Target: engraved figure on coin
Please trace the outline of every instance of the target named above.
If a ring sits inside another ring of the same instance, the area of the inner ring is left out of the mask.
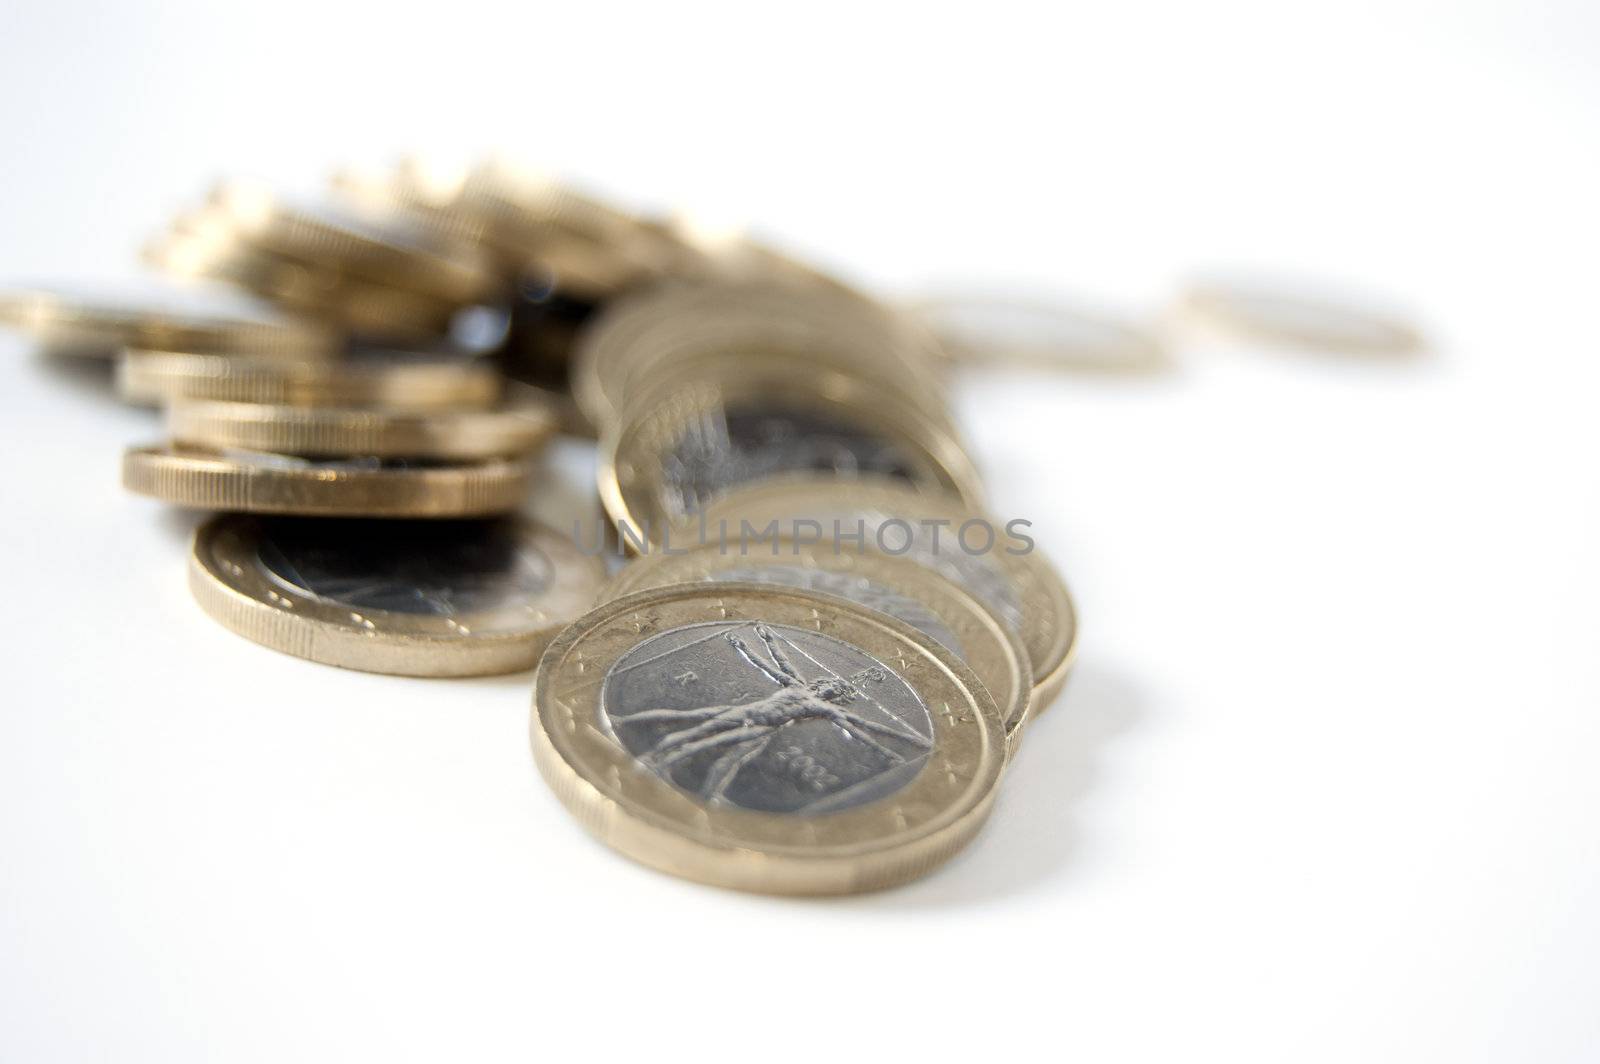
[[[815,663],[817,659],[759,620],[751,625],[757,646],[738,634],[738,625],[715,634],[745,675],[752,669],[766,691],[754,697],[702,706],[669,707],[644,703],[633,712],[609,714],[613,730],[644,766],[702,799],[776,811],[806,812],[846,807],[898,788],[923,763],[933,746],[932,735],[893,712],[874,712],[869,686],[904,682],[870,657],[842,672],[826,667],[823,675],[807,679],[795,662],[797,652]],[[722,689],[747,681],[728,674]],[[926,712],[917,701],[916,708],[926,723]]]

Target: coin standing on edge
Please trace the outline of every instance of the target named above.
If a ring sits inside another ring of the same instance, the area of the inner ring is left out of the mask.
[[[282,362],[152,350],[130,350],[117,364],[117,388],[129,401],[159,405],[184,400],[214,400],[294,406],[377,406],[404,411],[489,407],[500,398],[501,380],[491,363],[444,357],[389,356],[358,356],[330,363]]]
[[[997,703],[1008,739],[1014,743],[1027,720],[1033,684],[1028,652],[1015,631],[987,607],[948,578],[915,561],[882,554],[839,550],[787,539],[756,546],[744,552],[711,543],[686,552],[654,553],[636,558],[615,575],[602,592],[605,601],[645,588],[696,581],[768,583],[837,596],[893,616],[935,639],[971,666]]]
[[[973,503],[981,496],[977,472],[955,432],[882,386],[823,369],[753,364],[743,370],[670,387],[640,397],[621,419],[602,434],[599,479],[600,495],[611,519],[659,543],[663,530],[735,488],[765,480],[820,473],[832,474],[839,485],[863,476],[884,476]]]
[[[219,449],[237,449],[295,455],[400,457],[442,460],[471,460],[533,453],[552,437],[558,428],[558,415],[552,403],[528,396],[494,409],[409,412],[372,408],[308,407],[217,401],[182,401],[167,407],[168,436],[181,443]]]
[[[123,459],[123,485],[128,489],[177,506],[224,511],[355,517],[469,517],[509,512],[522,504],[531,479],[531,466],[523,459],[460,463],[380,459],[311,459],[255,452],[211,450],[177,445],[128,448]]]
[[[862,547],[911,559],[948,577],[991,609],[1018,633],[1027,649],[1035,684],[1029,716],[1036,717],[1048,707],[1066,682],[1075,657],[1078,627],[1075,606],[1064,582],[1046,556],[1029,539],[1025,544],[1008,535],[1007,526],[960,502],[882,477],[862,477],[850,483],[822,477],[802,477],[747,487],[714,502],[700,516],[708,535],[738,537],[742,521],[761,531],[770,522],[816,521],[829,537],[837,520],[845,533],[863,532]]]
[[[316,518],[261,518],[229,514],[209,521],[194,535],[189,586],[207,614],[235,633],[276,650],[334,666],[391,674],[436,677],[487,675],[530,669],[555,632],[589,608],[604,574],[598,559],[583,555],[571,540],[543,526],[519,519],[464,521],[369,521]]]
[[[559,798],[590,832],[629,857],[672,874],[731,888],[785,894],[835,894],[884,888],[928,873],[973,838],[990,811],[1007,756],[1003,727],[993,701],[971,670],[937,641],[884,614],[832,597],[768,585],[694,583],[640,592],[603,604],[570,626],[545,651],[535,677],[532,740],[536,764]]]

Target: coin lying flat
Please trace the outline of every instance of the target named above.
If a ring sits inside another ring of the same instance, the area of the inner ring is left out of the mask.
[[[1064,302],[969,295],[929,297],[912,303],[910,311],[926,322],[946,353],[957,361],[984,364],[1014,364],[1092,373],[1148,373],[1170,368],[1170,354],[1155,330],[1132,320]]]
[[[324,359],[338,352],[338,337],[326,328],[300,321],[221,317],[155,306],[78,297],[46,291],[15,291],[0,293],[0,324],[26,332],[52,353],[112,357],[129,347],[156,347],[185,352],[238,354],[262,359],[289,358],[301,360]]]
[[[167,407],[168,436],[181,443],[219,449],[237,449],[294,455],[399,457],[444,460],[469,460],[534,453],[556,433],[559,418],[553,405],[528,393],[509,403],[492,409],[405,412],[375,408],[310,407],[217,401],[180,401]]]
[[[633,560],[609,582],[602,597],[607,600],[645,588],[695,581],[770,583],[838,596],[891,615],[933,638],[971,666],[997,703],[1008,739],[1014,741],[1027,719],[1033,683],[1027,650],[1014,630],[984,605],[946,577],[912,560],[790,540],[776,540],[739,550],[736,545],[714,542],[683,552],[649,554]]]
[[[230,630],[271,648],[322,663],[366,671],[434,677],[485,675],[531,669],[554,633],[589,608],[604,573],[598,559],[584,556],[568,537],[521,519],[417,521],[374,521],[226,515],[211,520],[195,533],[190,563],[190,588],[206,612]]]
[[[864,475],[886,476],[969,501],[979,497],[976,471],[953,431],[885,389],[845,374],[754,362],[742,369],[645,395],[601,436],[600,493],[610,518],[656,543],[669,525],[683,520],[731,490],[760,480],[826,472],[843,481]]]
[[[929,872],[972,838],[988,814],[1006,757],[1003,727],[993,701],[970,669],[935,640],[887,615],[832,597],[769,585],[695,583],[644,591],[603,604],[570,626],[549,646],[536,671],[532,736],[536,763],[558,797],[599,839],[640,862],[674,874],[732,888],[791,894],[843,893],[887,887]]]
[[[532,470],[524,460],[493,460],[470,463],[429,462],[424,460],[307,458],[243,451],[219,451],[175,444],[127,449],[123,461],[123,484],[127,489],[179,506],[226,511],[360,517],[459,517],[488,515],[515,510],[526,496]]]
[[[1224,280],[1193,283],[1180,302],[1180,317],[1191,324],[1245,339],[1279,343],[1333,353],[1376,355],[1411,355],[1424,349],[1423,337],[1413,324],[1363,298],[1322,292],[1311,286]]]
[[[214,400],[294,406],[370,406],[412,411],[488,407],[500,397],[501,380],[490,363],[449,358],[388,354],[323,363],[281,362],[152,350],[132,350],[118,363],[117,380],[120,393],[131,401],[160,405],[183,400]]]
[[[1021,527],[1015,529],[957,501],[881,477],[862,477],[850,482],[810,476],[748,487],[711,503],[702,514],[698,526],[723,539],[737,539],[766,532],[769,525],[784,535],[800,520],[816,522],[831,543],[835,537],[853,548],[909,558],[944,575],[980,601],[1018,633],[1027,649],[1035,684],[1029,714],[1035,717],[1049,706],[1066,681],[1076,650],[1077,620],[1072,598],[1058,573]]]

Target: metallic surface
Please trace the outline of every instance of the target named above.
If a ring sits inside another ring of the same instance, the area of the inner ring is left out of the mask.
[[[973,837],[990,810],[1005,760],[1004,730],[992,700],[972,672],[938,643],[888,616],[830,597],[765,585],[696,583],[645,591],[606,603],[570,626],[547,650],[536,673],[532,735],[536,763],[558,796],[589,831],[628,856],[667,872],[737,889],[800,894],[842,893],[885,887],[929,872]],[[650,738],[620,738],[617,730],[649,725]],[[891,754],[862,742],[869,735]]]
[[[555,434],[558,424],[555,407],[542,399],[524,396],[514,403],[487,410],[452,410],[429,412],[404,412],[375,408],[309,407],[217,401],[178,401],[167,408],[167,429],[171,438],[181,443],[220,449],[230,448],[300,455],[400,457],[465,460],[534,453]]]
[[[527,493],[532,471],[526,461],[497,459],[474,463],[440,463],[375,459],[315,460],[255,452],[232,452],[170,445],[128,449],[123,459],[123,484],[128,489],[179,506],[227,511],[359,517],[458,517],[491,515],[517,509]]]
[[[425,676],[481,675],[529,669],[554,633],[589,607],[603,573],[597,561],[581,554],[566,537],[530,522],[513,519],[478,521],[384,521],[235,517],[218,517],[197,530],[191,553],[190,586],[197,600],[213,618],[240,635],[278,650],[327,664],[368,671]]]
[[[1065,584],[1040,549],[1011,554],[1000,541],[990,550],[975,554],[961,548],[958,537],[963,524],[982,520],[1000,532],[1002,524],[955,500],[880,478],[843,483],[827,478],[794,478],[736,491],[710,505],[702,516],[707,528],[739,531],[742,520],[760,529],[771,521],[813,520],[831,534],[836,519],[847,531],[864,530],[864,546],[878,551],[877,530],[884,529],[887,552],[911,559],[944,575],[986,605],[1021,637],[1031,662],[1034,684],[1031,714],[1045,710],[1066,681],[1074,659],[1077,637],[1076,611]],[[902,540],[893,521],[907,522],[910,535]]]
[[[768,583],[837,596],[890,615],[931,637],[969,664],[996,701],[1009,739],[1015,740],[1029,716],[1033,684],[1028,652],[1014,628],[954,582],[914,560],[790,540],[774,541],[741,551],[738,546],[714,542],[691,550],[648,554],[635,559],[615,575],[602,592],[606,601],[648,587],[695,581]]]

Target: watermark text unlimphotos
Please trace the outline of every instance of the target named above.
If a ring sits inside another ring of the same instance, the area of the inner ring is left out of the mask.
[[[1000,524],[979,516],[959,521],[941,518],[906,519],[898,518],[772,518],[761,524],[747,519],[708,521],[703,512],[679,523],[621,522],[616,524],[573,522],[573,538],[580,551],[591,556],[607,553],[681,555],[714,548],[719,554],[775,557],[821,551],[835,554],[875,552],[891,555],[933,556],[958,553],[973,557],[991,554],[1026,555],[1034,550],[1034,540],[1027,532],[1033,522],[1016,518]]]

